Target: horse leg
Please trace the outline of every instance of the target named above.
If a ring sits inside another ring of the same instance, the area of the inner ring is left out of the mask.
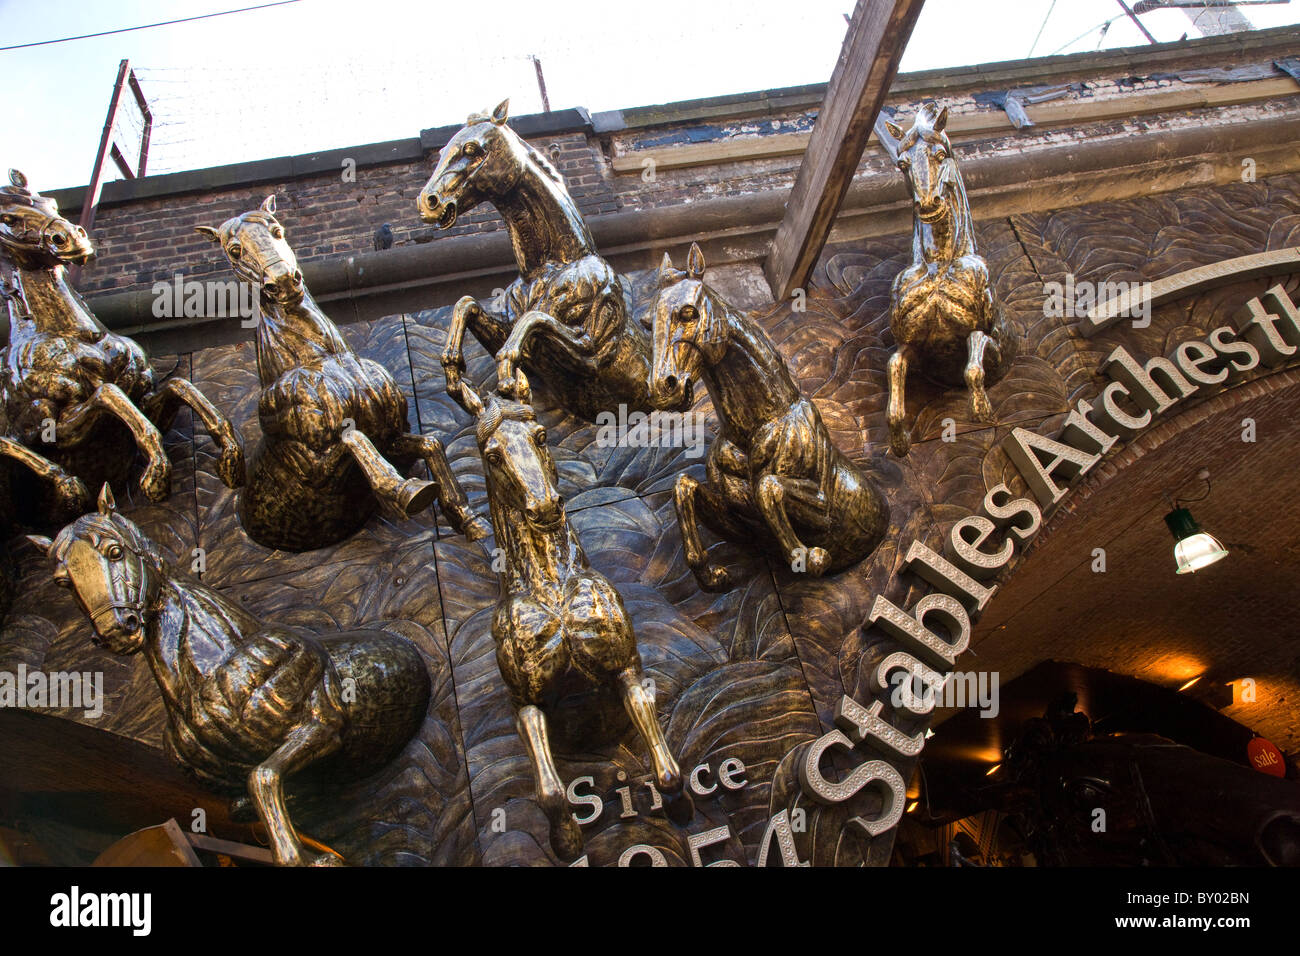
[[[583,835],[570,810],[564,785],[559,776],[549,743],[546,717],[539,708],[531,704],[518,708],[516,723],[518,732],[525,745],[535,772],[538,802],[550,822],[550,841],[553,850],[560,859],[569,862],[580,856],[583,848]]]
[[[335,750],[339,745],[338,731],[316,718],[292,730],[279,748],[250,772],[248,783],[249,793],[267,830],[276,863],[287,866],[312,865],[341,865],[343,861],[334,854],[322,854],[310,859],[304,859],[304,849],[294,829],[286,808],[283,782],[286,777]]]
[[[629,666],[617,675],[620,692],[626,711],[649,750],[657,788],[665,799],[665,813],[677,824],[686,825],[695,813],[693,803],[684,788],[684,780],[677,762],[670,750],[657,721],[653,694],[644,686],[642,672],[638,666]]]
[[[992,422],[994,418],[992,407],[985,388],[985,370],[984,365],[986,349],[991,345],[996,346],[988,334],[978,329],[973,331],[968,338],[968,361],[964,374],[965,381],[971,394],[971,405],[974,418],[984,422]]]
[[[245,482],[245,457],[240,437],[229,420],[186,378],[174,378],[166,381],[143,401],[142,410],[156,425],[160,432],[166,432],[182,404],[192,409],[216,443],[220,452],[216,467],[217,474],[228,488],[240,488]]]
[[[687,563],[703,590],[717,592],[729,589],[731,585],[729,573],[726,568],[709,562],[707,551],[700,536],[697,509],[697,501],[704,488],[699,481],[689,475],[680,474],[674,484],[674,502]]]
[[[98,387],[89,399],[66,410],[57,430],[75,441],[84,436],[100,415],[109,414],[121,421],[131,432],[139,449],[147,456],[148,463],[140,480],[140,488],[151,501],[160,502],[166,500],[170,489],[171,465],[165,454],[161,435],[154,425],[115,384],[108,383]]]
[[[545,331],[569,352],[579,358],[594,354],[596,346],[587,332],[581,329],[575,330],[563,324],[549,314],[538,310],[533,310],[526,313],[516,321],[502,349],[497,353],[498,369],[498,389],[505,395],[516,397],[515,368],[523,359],[526,342],[536,331]]]
[[[64,469],[11,438],[0,437],[0,457],[8,458],[24,466],[39,478],[52,483],[61,509],[68,513],[85,511],[92,500],[83,482],[77,477],[68,473]]]
[[[441,360],[446,378],[448,394],[459,395],[461,374],[467,369],[463,353],[464,335],[467,327],[490,354],[496,355],[511,331],[510,323],[485,310],[473,297],[468,295],[462,297],[454,307]]]
[[[790,523],[786,506],[787,484],[794,485],[794,481],[769,473],[761,476],[755,484],[755,498],[762,516],[775,537],[792,569],[802,564],[810,575],[819,578],[830,564],[830,553],[821,547],[808,548],[800,542]],[[814,497],[821,495],[819,489],[814,489]]]
[[[485,518],[471,510],[464,492],[451,469],[442,443],[432,436],[408,434],[400,437],[396,443],[397,453],[421,458],[425,463],[437,487],[438,504],[455,530],[464,535],[471,541],[481,540],[491,532],[491,526]]]
[[[360,467],[377,499],[389,510],[404,518],[413,516],[428,508],[440,491],[437,483],[412,478],[405,479],[375,447],[368,437],[354,427],[343,431],[340,441]]]
[[[915,356],[913,348],[908,345],[899,345],[888,361],[888,375],[889,391],[887,417],[891,450],[899,458],[906,456],[910,447],[910,438],[904,423],[906,415],[905,400],[905,381],[909,365]]]

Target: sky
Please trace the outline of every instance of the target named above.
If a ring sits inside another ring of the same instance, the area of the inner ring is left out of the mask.
[[[412,0],[297,0],[286,5],[102,37],[0,52],[1,168],[20,167],[39,190],[87,183],[120,59],[129,57],[155,116],[148,172],[169,172],[417,136],[421,129],[463,122],[467,114],[510,98],[512,115],[542,111],[533,57],[540,58],[552,109],[580,106],[597,111],[827,81],[841,47],[853,0],[487,0],[458,4]],[[902,72],[1144,44],[1145,40],[1114,0],[928,0],[903,58]],[[0,47],[250,7],[265,0],[0,0]],[[1178,9],[1145,14],[1141,20],[1160,42],[1201,34],[1190,18]],[[1240,8],[1258,28],[1300,23],[1298,1]],[[120,122],[127,133],[140,125],[129,111]]]

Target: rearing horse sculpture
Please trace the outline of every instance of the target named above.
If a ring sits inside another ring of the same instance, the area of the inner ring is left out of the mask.
[[[892,451],[899,457],[906,455],[911,443],[905,424],[905,379],[910,366],[921,365],[928,376],[949,388],[964,384],[970,390],[972,414],[980,421],[993,421],[993,412],[985,387],[1001,377],[1014,359],[1016,342],[995,299],[986,261],[976,253],[974,227],[964,185],[946,130],[948,111],[928,102],[921,108],[908,132],[885,120],[883,140],[906,179],[912,195],[914,219],[913,264],[897,276],[892,286],[891,327],[897,347],[888,363],[889,395],[887,416]]]
[[[476,436],[484,467],[492,524],[506,563],[492,628],[498,667],[516,709],[516,726],[534,769],[538,802],[550,822],[550,842],[556,855],[567,862],[580,856],[584,842],[553,758],[547,714],[567,700],[571,706],[599,706],[616,693],[650,752],[655,784],[665,799],[665,811],[675,822],[686,823],[694,811],[679,768],[657,723],[653,692],[643,686],[642,664],[631,623],[620,595],[605,577],[592,569],[576,535],[566,520],[555,464],[547,448],[545,428],[535,419],[526,375],[519,371],[513,397],[492,394],[485,403],[470,385],[462,381],[456,361],[446,363],[447,392],[477,419]]]
[[[237,277],[261,289],[256,342],[257,366],[262,389],[257,412],[264,437],[240,503],[242,524],[251,538],[268,547],[304,552],[335,543],[355,531],[372,514],[377,500],[398,517],[413,516],[431,505],[435,497],[454,528],[474,541],[489,533],[487,521],[472,512],[436,437],[408,433],[407,400],[385,368],[352,352],[335,325],[313,301],[275,212],[273,195],[258,209],[230,219],[218,229],[198,226],[198,231],[219,243]],[[425,461],[433,481],[403,478],[402,471],[418,459]]]
[[[22,173],[10,170],[10,186],[0,188],[0,268],[9,327],[0,381],[4,410],[4,429],[10,439],[47,457],[91,486],[125,482],[137,447],[148,459],[139,485],[150,501],[165,501],[170,489],[171,465],[164,452],[162,436],[183,404],[190,406],[219,446],[217,473],[228,487],[238,487],[244,479],[244,450],[234,427],[186,378],[171,378],[159,385],[142,349],[132,340],[107,331],[67,280],[66,264],[83,264],[93,256],[94,248],[84,230],[59,216],[55,202],[29,189]],[[67,519],[43,483],[17,493],[41,523]],[[43,479],[55,476],[36,468]]]
[[[705,484],[686,474],[678,475],[674,490],[677,515],[688,564],[702,587],[716,592],[731,586],[727,568],[709,562],[697,525],[701,520],[721,536],[743,542],[760,541],[772,548],[792,569],[816,576],[838,571],[864,558],[879,544],[888,526],[888,504],[871,480],[834,445],[814,403],[802,394],[779,352],[760,328],[730,306],[703,282],[705,263],[698,245],[692,244],[686,273],[675,270],[666,254],[659,273],[659,290],[652,309],[654,354],[651,395],[659,408],[686,411],[693,405],[695,379],[705,381],[722,426],[707,455]]]
[[[444,229],[453,227],[459,215],[486,201],[495,206],[507,224],[521,276],[507,290],[504,316],[486,311],[468,295],[456,303],[450,340],[465,326],[499,363],[499,387],[508,395],[514,390],[516,364],[555,390],[562,406],[591,422],[601,412],[626,404],[630,410],[650,411],[647,388],[650,359],[649,340],[633,317],[619,274],[597,253],[592,237],[561,177],[549,161],[507,126],[508,99],[489,114],[474,114],[441,151],[438,165],[417,200],[422,220]]]
[[[424,721],[430,696],[430,678],[420,653],[405,639],[380,631],[353,631],[318,637],[259,621],[234,601],[174,570],[135,524],[117,511],[108,485],[103,486],[97,509],[65,527],[54,540],[34,535],[29,539],[55,562],[54,580],[71,591],[94,628],[94,642],[121,656],[144,652],[162,697],[167,720],[165,748],[169,756],[206,786],[234,795],[246,793],[267,830],[275,861],[281,865],[335,865],[343,861],[332,853],[307,855],[289,817],[285,800],[285,781],[316,763],[322,781],[366,777],[398,754]]]

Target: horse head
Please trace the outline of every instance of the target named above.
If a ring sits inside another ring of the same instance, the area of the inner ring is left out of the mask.
[[[0,187],[0,247],[21,266],[34,269],[49,268],[62,264],[85,264],[94,254],[94,247],[84,229],[59,215],[56,202],[29,189],[26,177],[20,171],[11,169],[9,173],[10,186]]]
[[[95,630],[93,642],[123,656],[141,651],[146,641],[146,626],[152,615],[163,576],[162,562],[155,553],[156,547],[134,523],[116,511],[111,489],[106,483],[100,493],[97,510],[81,517],[65,527],[53,541],[43,536],[29,536],[29,540],[55,561],[54,579],[60,586],[70,589]]]
[[[690,408],[694,400],[694,384],[703,367],[711,367],[720,360],[728,346],[728,332],[722,309],[702,280],[705,267],[704,257],[698,245],[693,243],[689,252],[686,272],[676,271],[666,253],[658,273],[658,290],[650,309],[642,317],[642,323],[652,330],[653,356],[649,387],[652,405],[660,409],[683,410]]]
[[[417,201],[419,213],[424,222],[446,229],[453,227],[458,216],[485,201],[508,194],[516,187],[530,165],[539,166],[546,175],[557,182],[562,182],[560,175],[546,159],[507,125],[509,100],[505,100],[490,112],[471,114],[463,128],[456,133],[440,151],[438,163]]]
[[[884,126],[895,141],[890,150],[905,178],[912,194],[915,215],[923,222],[932,223],[952,213],[953,205],[959,198],[955,193],[959,175],[950,140],[945,131],[948,118],[948,108],[939,109],[935,103],[924,103],[907,132],[891,121],[885,121]]]
[[[271,194],[257,210],[244,213],[227,221],[218,228],[200,226],[195,229],[219,245],[239,279],[250,284],[281,305],[293,305],[303,300],[306,289],[294,252],[285,239],[285,230],[275,216],[275,197]]]
[[[469,383],[459,382],[457,399],[476,419],[476,439],[484,466],[492,509],[502,507],[520,513],[531,530],[545,534],[559,531],[565,522],[564,501],[558,490],[558,471],[548,448],[546,430],[538,420],[531,404],[531,392],[526,375],[518,370],[513,397],[493,393],[485,403]]]

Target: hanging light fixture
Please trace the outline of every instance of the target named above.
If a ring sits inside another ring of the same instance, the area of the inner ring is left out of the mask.
[[[1178,574],[1191,573],[1209,566],[1227,556],[1228,552],[1216,538],[1203,530],[1186,507],[1181,507],[1184,501],[1188,502],[1204,500],[1210,493],[1209,471],[1203,468],[1195,477],[1206,484],[1205,494],[1193,499],[1171,499],[1172,510],[1163,519],[1176,541],[1174,552]]]

